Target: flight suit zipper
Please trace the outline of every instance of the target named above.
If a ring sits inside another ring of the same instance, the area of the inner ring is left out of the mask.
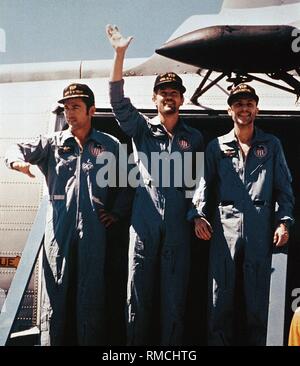
[[[78,145],[79,152],[77,160],[76,170],[75,174],[76,174],[76,215],[76,229],[77,231],[79,226],[80,220],[79,214],[80,210],[80,188],[81,170],[81,163],[83,151],[83,148]]]
[[[243,153],[243,152],[241,147],[239,145],[239,151],[238,149],[239,157],[239,174],[245,188],[247,183],[246,178],[246,169],[247,161],[249,154],[251,150],[251,146],[249,149],[247,155],[245,155],[245,159]],[[244,215],[245,197],[245,193],[243,189],[241,200],[243,209],[240,212],[240,216],[241,220],[240,221],[240,232],[241,238],[244,238]]]

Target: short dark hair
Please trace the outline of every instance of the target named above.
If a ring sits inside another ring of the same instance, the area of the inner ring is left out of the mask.
[[[80,98],[84,103],[85,104],[87,109],[87,113],[88,113],[91,107],[96,105],[94,103],[91,99],[84,98]]]

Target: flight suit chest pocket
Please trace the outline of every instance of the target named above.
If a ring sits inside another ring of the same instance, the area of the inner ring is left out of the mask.
[[[264,159],[255,159],[249,170],[250,172],[250,174],[251,180],[255,180],[255,181],[259,180],[259,179],[260,176],[264,177],[266,174],[266,172],[272,174],[273,170],[273,161],[271,158],[271,156],[268,157]]]
[[[229,174],[227,173],[234,172],[234,174],[237,170],[238,164],[237,158],[230,157],[226,156],[222,156],[220,160],[219,161],[219,168],[218,170],[221,178],[223,179]]]
[[[65,145],[61,146],[53,146],[54,154],[56,169],[59,170],[63,169],[71,171],[75,169],[76,163],[76,158],[74,146],[70,146]]]

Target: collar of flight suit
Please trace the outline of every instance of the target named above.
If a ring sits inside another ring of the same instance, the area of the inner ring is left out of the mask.
[[[101,133],[100,133],[93,128],[92,127],[90,135],[88,136],[87,141],[88,141],[92,140],[97,142],[100,143],[102,142],[101,135]],[[61,132],[62,136],[61,137],[61,141],[62,145],[69,139],[71,139],[75,141],[74,136],[71,132],[69,128],[68,129]]]
[[[254,137],[251,144],[253,146],[267,141],[270,140],[270,136],[263,131],[257,127],[255,127],[254,130]],[[233,142],[237,142],[237,139],[234,132],[234,129],[232,129],[229,133],[225,135],[220,138],[221,143],[225,143],[226,144]]]
[[[174,129],[174,133],[176,133],[181,130],[185,130],[190,133],[192,133],[192,131],[190,127],[179,117],[178,121]],[[157,116],[149,120],[150,125],[155,126],[159,126],[159,125],[163,126],[162,122],[160,120],[158,114]]]

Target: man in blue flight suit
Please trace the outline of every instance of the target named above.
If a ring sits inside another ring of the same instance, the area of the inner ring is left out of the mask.
[[[126,192],[120,190],[111,213],[106,210],[106,204],[110,195],[110,187],[104,182],[100,181],[98,175],[102,166],[112,175],[118,172],[119,142],[113,137],[92,128],[91,121],[95,109],[94,93],[87,85],[75,83],[64,88],[63,97],[58,103],[63,103],[68,129],[46,136],[41,136],[31,143],[23,143],[12,146],[6,156],[6,163],[8,167],[34,177],[30,170],[31,164],[36,164],[45,176],[49,193],[49,199],[44,246],[41,311],[41,345],[100,345],[105,343],[105,285],[104,272],[106,249],[106,228],[127,213],[128,205]],[[113,154],[116,159],[111,159],[106,166],[101,156],[107,153]]]
[[[179,115],[179,107],[183,104],[185,88],[180,77],[172,72],[156,77],[153,94],[153,100],[158,110],[158,116],[151,120],[138,112],[128,99],[124,97],[123,88],[124,82],[122,78],[124,56],[131,38],[124,39],[115,26],[107,26],[107,35],[115,51],[115,60],[111,74],[110,95],[113,111],[120,126],[132,139],[135,160],[137,164],[142,184],[137,187],[133,208],[130,231],[129,268],[127,295],[128,336],[127,341],[128,345],[147,345],[151,344],[172,345],[181,344],[182,338],[190,256],[190,226],[186,219],[189,201],[186,197],[186,186],[181,182],[179,187],[175,185],[177,171],[172,167],[170,171],[159,169],[166,176],[155,177],[152,165],[158,158],[158,154],[163,153],[165,159],[170,158],[171,154],[177,154],[178,160],[182,164],[184,154],[195,153],[202,150],[202,136],[200,132],[186,125]],[[168,174],[170,179],[169,185],[162,182]],[[159,310],[155,311],[155,300],[159,301]],[[155,325],[157,334],[153,336]]]
[[[195,218],[195,232],[198,238],[205,240],[211,240],[209,270],[209,313],[208,326],[209,330],[208,345],[265,345],[268,307],[269,286],[271,267],[272,242],[277,247],[285,245],[289,236],[289,225],[293,222],[292,213],[294,201],[291,185],[291,177],[280,142],[275,136],[265,133],[253,124],[258,111],[257,104],[259,99],[254,89],[246,84],[241,84],[233,88],[228,99],[229,108],[228,112],[234,123],[234,128],[227,134],[211,141],[207,147],[205,157],[205,172],[204,177],[195,193],[193,200],[195,207],[189,213],[189,219]],[[275,211],[275,202],[278,207]]]

